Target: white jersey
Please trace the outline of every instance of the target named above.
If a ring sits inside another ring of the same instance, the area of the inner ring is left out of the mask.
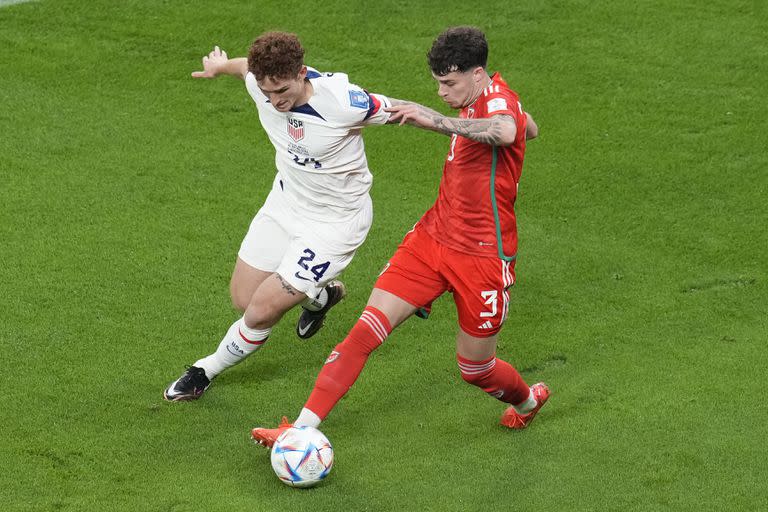
[[[307,77],[313,86],[314,92],[308,103],[284,112],[277,111],[259,88],[254,75],[249,72],[245,80],[246,88],[256,104],[261,123],[276,151],[275,162],[278,173],[277,182],[297,210],[306,217],[327,222],[343,222],[359,211],[370,201],[368,193],[372,183],[372,177],[368,168],[361,131],[362,127],[369,124],[384,124],[390,116],[383,109],[391,104],[386,97],[369,93],[349,82],[347,75],[342,73],[320,73],[308,67]]]

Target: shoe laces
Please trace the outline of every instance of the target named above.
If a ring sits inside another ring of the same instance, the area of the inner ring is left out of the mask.
[[[185,366],[186,370],[184,374],[179,380],[180,385],[185,385],[191,383],[196,384],[201,381],[207,379],[204,369],[189,365]]]
[[[526,425],[526,420],[535,413],[536,409],[535,407],[533,410],[528,413],[521,414],[516,411],[515,410],[512,419],[513,419],[512,423],[517,426],[522,426]]]

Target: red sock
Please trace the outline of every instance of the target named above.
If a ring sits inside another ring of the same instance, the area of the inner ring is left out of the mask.
[[[467,382],[481,388],[487,393],[504,402],[512,404],[520,404],[528,399],[530,391],[528,386],[518,372],[508,363],[494,356],[482,361],[472,361],[457,355],[458,362],[462,378]]]
[[[371,306],[367,306],[360,318],[343,342],[337,345],[327,359],[318,377],[305,407],[315,413],[319,418],[324,419],[336,404],[346,393],[359,376],[371,352],[382,344],[391,331],[391,325],[384,313]]]

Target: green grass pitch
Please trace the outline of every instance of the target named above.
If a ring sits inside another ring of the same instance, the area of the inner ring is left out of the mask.
[[[768,10],[763,2],[744,0],[687,1],[417,2],[224,2],[43,0],[0,5],[0,506],[11,511],[413,511],[755,511],[768,509],[768,407],[765,399],[768,327],[768,100]],[[307,49],[306,62],[323,71],[343,71],[369,90],[424,103],[444,111],[424,59],[432,39],[447,26],[471,23],[485,30],[491,46],[489,69],[501,71],[540,125],[541,137],[529,145],[518,204],[521,244],[510,318],[501,336],[499,355],[519,367],[528,381],[546,380],[554,392],[550,402],[527,432],[509,432],[496,424],[504,406],[460,381],[454,358],[455,313],[449,296],[438,302],[429,321],[408,320],[372,358],[358,383],[322,426],[336,448],[336,467],[323,485],[305,492],[284,486],[273,476],[267,452],[249,443],[248,428],[297,414],[326,355],[356,321],[378,272],[406,232],[434,200],[449,138],[407,127],[376,127],[365,132],[376,213],[370,236],[344,277],[352,292],[312,342],[300,342],[293,333],[297,312],[289,313],[261,352],[223,375],[197,403],[165,404],[160,393],[189,363],[212,350],[236,315],[229,304],[228,281],[240,239],[272,183],[274,156],[244,87],[236,80],[195,81],[188,76],[215,43],[237,57],[262,30],[297,31]]]

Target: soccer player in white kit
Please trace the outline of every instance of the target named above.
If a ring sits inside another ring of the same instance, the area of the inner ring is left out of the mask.
[[[212,78],[224,74],[242,78],[256,105],[261,123],[276,151],[275,162],[277,173],[270,193],[253,220],[240,248],[230,285],[233,304],[245,313],[228,330],[215,352],[197,361],[165,389],[164,398],[170,401],[198,399],[217,375],[257,350],[266,342],[272,328],[288,310],[300,303],[304,308],[297,327],[298,337],[309,338],[320,328],[326,314],[346,293],[343,284],[335,279],[350,262],[356,250],[364,241],[372,222],[372,206],[369,194],[372,178],[368,168],[361,131],[366,125],[387,123],[389,115],[383,109],[391,104],[386,97],[369,93],[350,82],[344,73],[321,73],[303,64],[303,49],[296,35],[282,32],[269,32],[258,37],[250,48],[248,57],[231,59],[217,47],[203,59],[203,70],[191,74],[197,78]]]

